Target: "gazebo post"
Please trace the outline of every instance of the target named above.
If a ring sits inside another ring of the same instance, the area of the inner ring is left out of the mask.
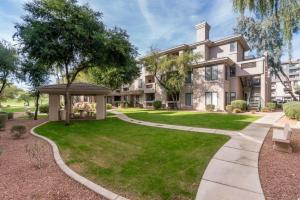
[[[104,95],[96,95],[96,119],[105,119],[106,113],[105,97]]]
[[[59,119],[60,102],[60,95],[54,94],[49,94],[49,121],[58,121]]]

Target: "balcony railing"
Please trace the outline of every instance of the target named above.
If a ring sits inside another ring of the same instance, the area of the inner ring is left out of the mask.
[[[239,62],[237,64],[236,72],[236,76],[244,76],[255,75],[259,75],[264,73],[264,66],[265,68],[264,62],[264,58],[258,58],[260,59],[255,59]]]

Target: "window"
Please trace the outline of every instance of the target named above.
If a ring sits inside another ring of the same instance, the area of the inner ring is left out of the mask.
[[[207,105],[211,104],[216,106],[217,104],[218,99],[217,98],[217,93],[215,92],[206,92],[205,95],[205,104]]]
[[[230,67],[230,77],[235,77],[236,75],[236,67],[234,66],[235,67]]]
[[[236,93],[235,92],[231,92],[230,95],[230,102],[234,101],[235,99],[236,101]]]
[[[188,106],[192,106],[192,93],[186,93],[185,96],[185,105]]]
[[[185,82],[186,83],[192,83],[192,71],[189,71],[187,74],[187,76]]]
[[[230,97],[228,92],[225,92],[225,105],[229,105],[230,103]]]
[[[235,52],[236,50],[236,43],[234,42],[232,43],[230,43],[230,52]]]
[[[205,67],[205,80],[209,81],[214,80],[218,80],[218,66],[211,66],[209,67]]]
[[[138,82],[138,88],[142,88],[142,79],[139,79]]]

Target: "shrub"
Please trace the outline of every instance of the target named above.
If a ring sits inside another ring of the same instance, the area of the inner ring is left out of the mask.
[[[112,104],[107,103],[106,105],[106,109],[112,109]]]
[[[27,131],[26,126],[22,125],[14,125],[11,129],[11,133],[13,138],[16,139],[22,138],[20,137],[25,134]]]
[[[263,107],[262,109],[261,107],[261,112],[269,112],[270,111],[269,107]]]
[[[8,114],[7,112],[8,115],[8,119],[10,119],[8,120],[13,119],[14,115],[14,113],[10,112]]]
[[[8,119],[8,114],[4,112],[1,112],[0,115],[0,130],[3,130],[5,128],[6,122]]]
[[[40,113],[47,113],[48,115],[49,111],[49,105],[41,105],[39,108]]]
[[[292,119],[295,119],[300,120],[300,115],[299,117],[300,109],[300,102],[288,102],[284,104],[283,105],[283,110],[286,116]]]
[[[236,113],[234,114],[238,113],[242,113],[242,110],[238,108],[235,108],[233,109],[233,113]]]
[[[270,102],[269,103],[268,101],[267,106],[271,111],[274,111],[276,108],[276,103]]]
[[[231,102],[231,107],[232,105],[233,109],[240,109],[241,111],[245,111],[247,107],[247,104],[245,100],[235,100]]]
[[[207,104],[209,105],[206,105],[205,109],[206,107],[206,111],[210,112],[214,111],[215,107],[215,105],[211,104]]]
[[[233,109],[234,108],[230,105],[227,105],[226,108],[225,108],[228,113],[232,113]]]
[[[160,101],[154,101],[153,104],[154,109],[160,109],[162,106],[162,102]]]

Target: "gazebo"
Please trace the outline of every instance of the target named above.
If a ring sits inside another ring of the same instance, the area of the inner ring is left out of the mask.
[[[70,85],[69,91],[72,100],[72,96],[95,96],[96,108],[96,119],[104,119],[106,115],[106,95],[108,95],[111,91],[111,90],[105,87],[93,84],[85,83],[74,83]],[[44,93],[49,95],[49,121],[57,121],[65,118],[65,114],[61,115],[60,112],[60,97],[65,94],[66,86],[66,84],[55,84],[53,85],[48,85],[39,87],[38,90],[40,93]],[[59,117],[62,116],[64,117]]]

